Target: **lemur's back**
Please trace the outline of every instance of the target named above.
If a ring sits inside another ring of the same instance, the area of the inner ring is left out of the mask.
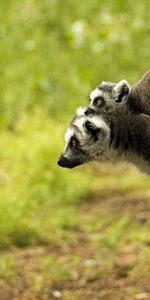
[[[150,96],[150,70],[148,70],[135,85],[135,89],[137,85],[137,88],[138,90],[143,97],[145,96],[148,97]]]
[[[124,114],[122,115],[114,115],[104,116],[110,121],[111,137],[111,142],[110,147],[118,152],[118,159],[129,161],[137,166],[140,170],[150,174],[150,116],[143,114]]]
[[[150,116],[143,114],[139,114],[141,115],[134,114],[136,115],[113,115],[105,116],[109,121],[110,123],[112,135],[113,143],[114,146],[122,151],[135,151],[140,155],[144,155],[144,158],[150,162]]]
[[[131,92],[128,99],[127,104],[129,110],[133,113],[144,113],[150,115],[150,70],[148,70],[141,78],[139,81],[134,84],[131,88]]]

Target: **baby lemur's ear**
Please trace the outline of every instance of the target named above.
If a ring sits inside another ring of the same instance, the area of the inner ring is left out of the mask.
[[[124,97],[128,97],[129,93],[130,93],[130,89],[131,89],[129,84],[126,80],[122,80],[114,87],[116,102],[121,103]]]

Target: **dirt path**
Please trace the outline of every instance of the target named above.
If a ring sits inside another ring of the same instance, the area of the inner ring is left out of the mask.
[[[101,211],[103,215],[111,210],[111,214],[129,214],[136,210],[136,215],[132,217],[132,221],[137,222],[137,226],[149,225],[150,207],[149,199],[138,197],[133,198],[120,196],[116,193],[113,197],[107,198],[103,195],[98,196],[86,202],[79,207],[79,212],[81,220],[81,224],[78,228],[74,228],[69,234],[74,236],[74,239],[68,241],[65,237],[59,241],[54,245],[46,245],[23,249],[15,249],[10,252],[1,252],[1,255],[8,257],[15,263],[16,273],[8,278],[5,277],[0,279],[0,300],[48,300],[52,299],[73,300],[77,299],[86,300],[134,300],[150,299],[150,269],[138,262],[140,256],[143,252],[143,248],[149,251],[149,244],[140,243],[118,244],[111,248],[104,245],[95,239],[98,237],[92,231],[90,234],[90,228],[85,230],[84,227],[88,226],[88,219],[92,226],[97,226],[94,222],[98,223],[96,212]],[[145,268],[145,277],[139,275],[140,268]],[[146,263],[150,263],[150,251],[148,255]],[[106,225],[105,224],[101,227],[99,232],[103,231]],[[135,268],[139,265],[139,271]],[[130,230],[129,225],[127,230]]]

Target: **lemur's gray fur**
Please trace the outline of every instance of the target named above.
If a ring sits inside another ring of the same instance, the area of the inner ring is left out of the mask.
[[[72,168],[92,160],[103,161],[107,160],[114,161],[122,159],[129,161],[137,165],[140,169],[150,173],[150,71],[147,71],[140,80],[131,87],[129,85],[127,81],[123,80],[118,83],[104,82],[93,91],[90,96],[91,103],[89,108],[84,110],[79,109],[77,115],[72,121],[65,137],[66,143],[65,149],[59,159],[58,164],[63,167]]]
[[[66,144],[65,148],[59,159],[58,163],[61,167],[72,168],[87,162],[96,160],[97,161],[114,161],[123,159],[131,162],[137,165],[140,169],[149,173],[150,171],[150,116],[143,114],[125,114],[117,116],[113,114],[104,114],[102,115],[94,113],[85,116],[85,110],[80,109],[74,119],[73,119],[65,136]]]
[[[150,115],[150,70],[148,70],[137,83],[130,87],[129,83],[125,80],[122,80],[118,83],[106,82],[102,82],[96,89],[91,92],[90,97],[90,104],[88,110],[92,109],[98,113],[103,113],[105,112],[110,113],[115,112],[117,115],[118,106],[121,114],[126,112],[134,114],[137,113],[144,113]],[[120,107],[122,107],[122,111],[120,111]]]

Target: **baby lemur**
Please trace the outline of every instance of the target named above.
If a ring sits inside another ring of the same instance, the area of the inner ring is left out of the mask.
[[[99,113],[110,113],[114,112],[117,113],[119,107],[119,113],[126,112],[134,114],[137,113],[144,113],[150,115],[150,70],[148,70],[142,77],[140,80],[130,87],[129,83],[125,80],[121,80],[119,83],[103,82],[94,90],[90,93],[90,103],[87,114],[91,109]],[[122,110],[120,110],[121,106]]]

